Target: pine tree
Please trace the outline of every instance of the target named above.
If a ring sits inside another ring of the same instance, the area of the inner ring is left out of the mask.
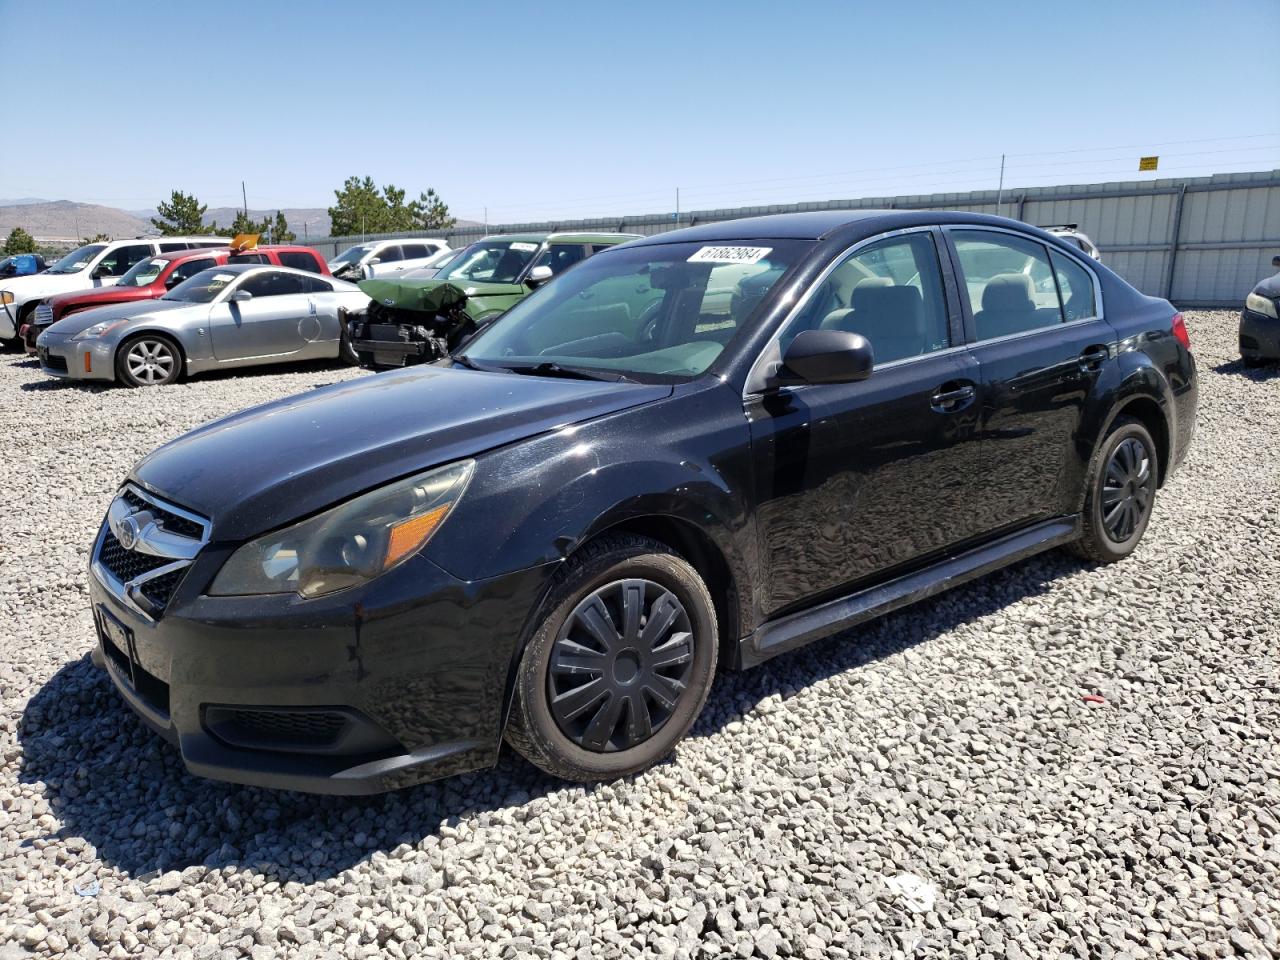
[[[297,239],[296,234],[289,230],[287,221],[281,211],[277,211],[274,221],[271,228],[271,238],[273,243],[285,244],[294,242]]]
[[[0,251],[6,255],[32,253],[36,252],[37,247],[34,239],[30,233],[20,227],[13,227]]]
[[[201,205],[195,196],[174,189],[168,202],[160,202],[157,206],[158,218],[151,218],[151,224],[165,236],[192,235],[216,231],[216,223],[207,227],[202,220],[208,205]]]

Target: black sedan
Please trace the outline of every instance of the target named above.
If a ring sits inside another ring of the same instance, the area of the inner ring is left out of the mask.
[[[219,779],[321,792],[369,793],[493,765],[504,739],[547,772],[585,782],[638,772],[671,752],[701,710],[717,668],[743,668],[1046,549],[1067,545],[1092,562],[1119,561],[1135,549],[1151,518],[1157,491],[1186,454],[1194,421],[1197,377],[1181,316],[1050,234],[1007,219],[961,213],[832,211],[727,222],[674,231],[606,250],[551,281],[437,365],[376,375],[243,412],[184,435],[139,462],[118,492],[92,548],[90,594],[100,638],[97,657],[135,712],[178,746],[190,771]]]
[[[1239,325],[1239,348],[1245,364],[1251,366],[1259,365],[1268,361],[1280,360],[1280,271],[1272,276],[1259,282],[1247,297]],[[1280,256],[1275,256],[1271,264],[1280,269]]]

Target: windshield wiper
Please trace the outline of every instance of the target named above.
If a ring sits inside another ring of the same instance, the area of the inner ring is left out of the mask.
[[[510,368],[504,366],[493,364],[483,364],[475,360],[464,354],[450,354],[448,358],[452,362],[473,370],[484,372],[507,372]]]
[[[615,372],[571,366],[566,366],[553,362],[543,362],[525,366],[511,366],[507,368],[515,373],[542,376],[609,382],[633,382],[623,375]]]

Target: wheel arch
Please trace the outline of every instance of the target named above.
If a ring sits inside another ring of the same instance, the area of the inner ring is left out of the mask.
[[[1127,416],[1138,420],[1149,432],[1156,445],[1158,467],[1157,486],[1162,487],[1168,472],[1171,447],[1170,429],[1167,417],[1160,404],[1150,396],[1132,396],[1123,401],[1114,409],[1103,433],[1104,438],[1116,420],[1122,416]]]

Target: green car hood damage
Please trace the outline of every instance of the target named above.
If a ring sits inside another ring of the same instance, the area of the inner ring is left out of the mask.
[[[520,284],[469,282],[465,283],[443,280],[387,280],[371,279],[358,282],[358,286],[375,301],[389,307],[428,313],[440,313],[460,307],[471,316],[497,308],[504,309],[529,294],[529,289]]]

